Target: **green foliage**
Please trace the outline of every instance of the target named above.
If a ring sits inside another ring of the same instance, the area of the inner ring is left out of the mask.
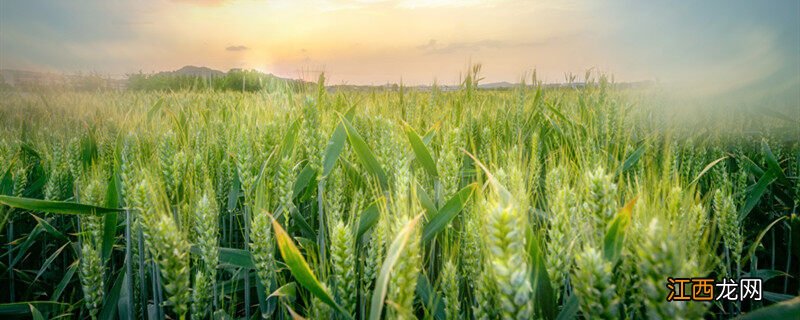
[[[800,263],[797,209],[800,189],[800,147],[780,118],[696,109],[692,117],[665,113],[668,108],[647,89],[618,87],[600,74],[581,86],[565,88],[535,84],[504,91],[480,89],[479,66],[465,73],[461,90],[333,91],[323,85],[301,89],[247,70],[207,79],[139,75],[137,92],[73,92],[9,95],[0,102],[0,315],[16,317],[151,318],[304,318],[365,319],[424,318],[430,319],[681,318],[752,316],[793,312]],[[736,303],[666,302],[666,277],[738,277],[762,276],[765,300]]]
[[[308,85],[298,81],[278,78],[270,74],[266,74],[253,70],[233,69],[223,75],[213,76],[201,76],[166,73],[148,74],[141,73],[129,74],[127,86],[128,90],[141,91],[202,91],[207,90],[226,91],[255,92],[273,89],[277,87],[283,86],[298,90]]]

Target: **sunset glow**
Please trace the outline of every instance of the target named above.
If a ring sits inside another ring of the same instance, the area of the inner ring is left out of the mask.
[[[52,1],[10,2],[1,3],[0,67],[61,72],[95,72],[120,76],[137,71],[152,72],[177,69],[184,65],[206,66],[222,70],[233,68],[255,69],[290,78],[315,78],[317,73],[325,70],[333,83],[376,84],[403,82],[409,84],[454,83],[469,63],[483,63],[486,80],[516,82],[536,68],[539,78],[548,82],[562,82],[566,73],[580,74],[590,68],[613,74],[618,81],[638,81],[643,80],[716,82],[722,91],[774,76],[787,66],[798,66],[798,24],[792,17],[798,10],[798,3],[786,2],[756,8],[746,3],[715,2],[677,5],[659,1],[646,7],[633,1],[527,1],[373,0],[351,1],[325,0],[303,1],[155,1],[146,4],[84,1],[73,4]]]

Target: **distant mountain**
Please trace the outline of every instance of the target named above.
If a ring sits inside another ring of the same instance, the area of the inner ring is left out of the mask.
[[[0,69],[0,87],[29,88],[55,87],[79,89],[93,89],[97,88],[116,89],[125,89],[131,82],[131,77],[142,77],[147,78],[154,75],[167,77],[174,76],[182,76],[208,78],[221,78],[233,74],[243,77],[248,77],[250,83],[265,81],[275,83],[285,83],[306,86],[314,85],[314,83],[298,79],[283,78],[270,73],[266,73],[254,70],[246,70],[235,68],[225,72],[201,66],[187,65],[177,70],[146,74],[131,74],[126,78],[117,78],[97,74],[38,72],[34,71],[7,69]],[[392,83],[381,85],[352,85],[342,84],[326,86],[328,91],[367,91],[376,90],[399,91],[400,85]],[[490,83],[479,84],[477,88],[485,90],[503,90],[517,88],[521,84],[502,81]],[[654,86],[655,81],[642,81],[614,83],[611,85],[618,88],[636,88]],[[582,82],[572,83],[552,83],[540,84],[545,88],[582,88],[588,85]],[[434,88],[429,85],[419,85],[415,86],[405,86],[405,90],[430,91]],[[437,89],[441,91],[456,91],[461,89],[462,85],[438,85]],[[529,88],[535,85],[527,84]]]
[[[157,73],[160,75],[173,75],[192,76],[208,78],[211,77],[218,77],[223,76],[227,73],[221,71],[212,69],[207,67],[200,67],[188,65],[174,71],[167,71]]]
[[[517,86],[520,86],[517,84],[511,83],[504,81],[500,82],[498,82],[483,84],[479,84],[477,88],[486,89],[509,88]]]
[[[168,71],[158,72],[157,75],[168,75],[191,76],[208,78],[215,77],[221,77],[233,72],[233,73],[240,72],[255,72],[261,75],[278,80],[298,82],[304,82],[296,79],[278,77],[274,74],[238,68],[231,69],[227,72],[217,70],[206,67],[201,67],[188,65],[174,71]]]

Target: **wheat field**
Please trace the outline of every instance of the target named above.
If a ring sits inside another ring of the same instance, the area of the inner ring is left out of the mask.
[[[214,91],[141,92],[133,91],[0,93],[0,259],[0,313],[4,318],[153,319],[598,319],[788,318],[798,314],[800,158],[796,119],[765,114],[737,116],[711,112],[678,117],[653,100],[651,89],[618,86],[602,75],[588,76],[584,86],[547,87],[537,82],[508,90],[478,90],[476,73],[468,75],[458,91],[416,90],[329,91],[322,85],[298,89],[275,85],[256,92]],[[668,278],[763,279],[763,300],[668,301]]]

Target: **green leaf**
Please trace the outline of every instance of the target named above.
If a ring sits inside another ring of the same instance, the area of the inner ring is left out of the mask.
[[[776,224],[789,216],[781,216],[772,222],[768,225],[762,230],[760,232],[754,240],[747,251],[745,256],[741,257],[744,258],[754,256],[757,248],[768,231]],[[745,261],[749,261],[749,259],[744,259]]]
[[[790,300],[795,297],[791,295],[779,293],[768,291],[763,291],[763,299],[764,299],[771,302],[781,302]]]
[[[718,163],[728,158],[728,156],[724,156],[720,158],[714,161],[713,161],[704,167],[704,168],[690,184],[690,185],[694,185],[695,184],[712,168]]]
[[[29,215],[36,220],[39,225],[47,232],[47,234],[59,240],[68,242],[69,240],[62,232],[58,230],[53,226],[46,220],[39,217],[34,214]]]
[[[639,147],[632,152],[630,156],[628,156],[621,166],[617,170],[615,175],[619,175],[623,173],[629,169],[638,162],[640,158],[641,158],[645,151],[645,146],[646,146],[643,142]]]
[[[355,166],[345,159],[340,159],[342,164],[341,168],[343,169],[344,174],[348,181],[352,185],[352,189],[363,189],[368,187],[365,182],[361,173]]]
[[[305,218],[295,205],[293,206],[290,211],[291,216],[294,222],[305,235],[311,238],[317,238],[317,234],[316,229],[309,225]],[[281,206],[278,210],[282,210]],[[276,211],[279,212],[281,211]]]
[[[388,185],[388,180],[385,172],[366,143],[357,131],[346,118],[342,118],[340,123],[343,123],[349,140],[352,147],[359,159],[370,174],[374,175],[378,180],[382,189],[387,191]]]
[[[436,128],[431,128],[422,138],[423,143],[426,145],[426,146],[430,144],[430,142],[434,136],[436,132]]]
[[[760,176],[764,174],[765,170],[761,168],[761,167],[746,156],[742,155],[741,154],[738,158],[744,163],[742,164],[746,164],[748,169],[752,174],[756,176]]]
[[[528,240],[528,253],[531,260],[530,267],[530,280],[533,290],[533,300],[538,302],[534,305],[537,312],[542,318],[549,319],[555,318],[558,306],[549,276],[545,264],[545,256],[540,243],[539,237],[532,232],[529,232]]]
[[[79,265],[79,260],[75,260],[69,267],[62,278],[62,279],[56,287],[51,297],[51,301],[56,302],[59,300],[61,295],[66,287],[71,281],[73,276],[77,269]]]
[[[9,168],[4,174],[0,180],[0,195],[11,195],[13,192],[13,179]]]
[[[605,259],[613,264],[615,264],[621,254],[623,244],[626,234],[627,228],[631,221],[632,211],[638,197],[635,197],[624,206],[610,223],[606,232],[604,239],[604,255]]]
[[[349,317],[346,311],[337,304],[328,292],[317,279],[313,272],[291,238],[277,221],[273,217],[272,223],[280,253],[285,263],[296,280],[312,294],[323,302],[334,308],[343,315]]]
[[[147,113],[147,118],[148,122],[152,121],[153,116],[160,110],[163,104],[164,100],[163,98],[159,98],[156,102],[149,110]]]
[[[427,224],[423,230],[422,239],[423,243],[426,243],[433,239],[440,232],[445,228],[450,221],[455,218],[457,214],[461,212],[466,205],[471,196],[477,188],[477,184],[473,183],[463,188],[459,191],[449,200],[445,204]]]
[[[283,305],[287,310],[287,311],[291,317],[292,320],[306,320],[306,319],[293,310],[290,305],[284,302]]]
[[[100,214],[123,211],[123,209],[115,208],[106,208],[82,204],[69,202],[42,200],[29,198],[15,197],[0,195],[0,203],[12,207],[31,211],[64,214],[80,215],[85,214]]]
[[[356,239],[360,239],[363,234],[373,226],[377,223],[380,217],[380,213],[378,209],[378,205],[377,201],[371,204],[362,212],[360,216],[361,216],[356,233]]]
[[[9,269],[12,269],[20,261],[24,258],[29,256],[26,251],[34,244],[38,237],[41,233],[43,229],[42,225],[37,224],[22,243],[16,247],[14,253],[15,257],[9,266]],[[2,255],[8,254],[7,252]]]
[[[782,184],[786,185],[790,185],[789,181],[785,175],[781,167],[766,141],[762,141],[762,152],[767,163],[768,170],[775,172],[776,175],[779,181],[780,180]]]
[[[433,288],[427,276],[420,272],[418,275],[417,285],[415,291],[420,300],[428,311],[432,313],[435,319],[443,320],[447,319],[444,304],[442,303],[442,299]],[[457,318],[457,315],[451,315],[451,319]]]
[[[486,174],[488,182],[493,188],[499,197],[502,205],[507,207],[512,201],[512,196],[506,187],[502,185],[483,163],[470,153],[465,151],[462,148],[462,151],[466,153],[482,171]]]
[[[5,230],[5,226],[9,219],[11,209],[8,207],[4,205],[0,204],[0,230]]]
[[[775,181],[776,175],[773,170],[767,170],[757,182],[757,183],[750,188],[745,201],[745,205],[740,209],[739,216],[739,222],[744,221],[744,220],[758,203],[764,194],[771,183]]]
[[[238,170],[234,170],[233,179],[228,193],[227,202],[227,211],[230,212],[235,209],[239,199],[240,192],[241,186],[241,182],[238,175]]]
[[[295,120],[292,124],[288,131],[287,131],[281,144],[281,157],[284,158],[290,155],[294,147],[299,128],[299,120]]]
[[[417,159],[428,174],[433,178],[438,179],[438,173],[435,161],[427,147],[420,137],[412,127],[406,123],[404,126],[404,130],[414,153]]]
[[[258,279],[254,279],[259,307],[259,311],[264,319],[269,319],[274,311],[275,309],[275,301],[267,296],[266,290],[272,287],[271,284],[274,283],[274,280],[270,280],[265,287],[261,280],[260,282]]]
[[[744,320],[757,320],[792,319],[796,319],[800,318],[800,295],[790,300],[785,301],[763,308],[750,312],[738,318]]]
[[[221,247],[217,250],[219,250],[219,260],[220,264],[224,264],[250,269],[255,269],[251,254],[246,250],[230,248]],[[192,249],[194,250],[194,245]]]
[[[102,252],[103,262],[107,261],[110,257],[116,237],[117,221],[118,216],[116,212],[106,213],[104,219],[104,229],[102,245]],[[118,208],[120,205],[120,181],[116,171],[116,164],[114,171],[108,184],[106,195],[106,207],[111,208]]]
[[[219,258],[220,266],[230,266],[248,269],[255,269],[251,254],[247,250],[223,247],[219,247]],[[195,255],[200,255],[201,253],[199,247],[192,245],[190,252]]]
[[[95,133],[89,130],[85,136],[81,139],[80,144],[80,150],[81,160],[84,168],[90,167],[95,160],[97,156],[98,151],[96,138]]]
[[[293,198],[297,199],[314,179],[316,174],[315,170],[312,169],[310,163],[307,163],[298,175],[293,186]]]
[[[296,282],[291,282],[285,285],[284,285],[277,289],[273,292],[267,297],[268,299],[274,297],[288,297],[290,301],[294,301],[295,300],[296,292]]]
[[[790,217],[789,225],[789,229],[790,233],[789,236],[791,239],[792,252],[790,252],[800,259],[800,215],[793,213]]]
[[[343,124],[340,122],[336,127],[325,149],[323,159],[323,170],[322,177],[327,177],[334,167],[339,156],[344,147],[345,140],[347,139],[347,134]],[[354,106],[345,115],[345,119],[352,119],[354,112]]]
[[[114,283],[112,288],[104,295],[104,300],[103,307],[101,311],[99,319],[112,319],[114,314],[116,314],[119,298],[121,291],[123,281],[125,277],[126,270],[123,268],[119,273]]]
[[[792,277],[787,273],[781,270],[767,269],[758,269],[745,274],[745,277],[754,278],[760,278],[764,282],[765,282],[776,277],[783,277],[781,276]]]
[[[261,166],[258,174],[256,177],[252,186],[250,186],[250,190],[245,190],[246,195],[251,195],[255,192],[257,187],[262,183],[265,173],[270,162],[272,158],[276,153],[277,147],[273,147],[272,151],[271,151],[267,157],[263,162]]]
[[[417,196],[420,203],[427,212],[426,218],[434,216],[438,211],[432,199],[431,200],[426,191],[419,185],[417,185]]]
[[[372,295],[369,316],[369,320],[376,320],[381,319],[381,315],[384,304],[384,300],[388,290],[389,278],[397,262],[400,258],[413,232],[422,215],[420,214],[412,220],[397,234],[390,247],[384,260],[378,277],[375,283],[375,288]]]
[[[561,311],[558,315],[557,320],[567,320],[576,319],[579,309],[579,302],[577,296],[573,294],[568,298],[563,307]]]
[[[32,317],[33,320],[45,320],[44,316],[42,314],[33,304],[29,304],[29,306]]]
[[[34,283],[47,269],[52,263],[61,253],[67,246],[72,244],[68,242],[63,245],[47,258],[40,268],[36,275],[31,283]]]
[[[0,305],[0,315],[7,316],[23,316],[31,314],[31,305],[41,312],[49,313],[59,309],[68,307],[69,305],[65,303],[54,302],[50,301],[27,301],[29,302],[5,303]]]

